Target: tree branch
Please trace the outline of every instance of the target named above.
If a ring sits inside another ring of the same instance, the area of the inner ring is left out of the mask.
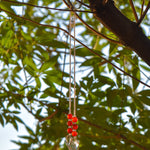
[[[0,0],[2,1],[6,1],[4,2],[8,1],[7,2],[16,4],[25,5],[38,8],[42,8],[50,10],[63,11],[68,11],[66,12],[71,11],[73,10],[68,9],[61,9],[49,7],[43,6],[34,5],[29,3],[21,2],[14,1],[8,0]],[[74,11],[79,12],[90,13],[94,13],[90,11],[79,10],[75,10]]]
[[[150,41],[144,34],[141,28],[135,23],[130,20],[121,13],[115,6],[113,0],[107,0],[107,1],[104,5],[103,0],[89,0],[90,4],[91,10],[95,12],[94,15],[101,23],[111,31],[122,41],[123,45],[134,51],[150,66],[150,56],[149,58],[150,50]],[[147,9],[149,8],[150,2],[149,3]],[[144,15],[146,12],[145,10],[145,12]]]
[[[75,0],[84,6],[88,8],[90,8],[90,6],[86,4],[85,3],[78,0]]]
[[[46,121],[44,120],[49,120],[54,116],[57,114],[58,110],[56,110],[56,111],[52,113],[52,114],[47,117],[40,119],[39,122]]]
[[[145,17],[150,7],[150,0],[149,1],[149,2],[144,12],[137,23],[139,26]]]
[[[146,0],[143,0],[141,8],[141,12],[140,19],[142,16],[144,7],[145,1]]]
[[[130,4],[131,7],[136,20],[136,22],[138,22],[138,18],[134,5],[132,0],[129,0]]]
[[[150,88],[150,85],[147,84],[139,80],[133,76],[123,70],[115,65],[111,62],[102,56],[97,53],[95,53],[97,52],[93,50],[87,46],[77,39],[67,31],[64,29],[56,26],[50,25],[42,24],[26,18],[21,16],[19,16],[15,14],[5,10],[1,8],[0,9],[1,10],[7,13],[17,17],[20,18],[24,19],[24,20],[28,21],[37,25],[46,27],[55,28],[60,30],[64,32],[73,38],[80,44],[86,48],[91,52],[96,55],[100,58],[104,60],[108,63],[110,64],[117,69],[126,75],[130,77],[144,85]]]

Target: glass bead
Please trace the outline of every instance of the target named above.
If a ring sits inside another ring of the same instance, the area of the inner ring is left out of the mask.
[[[68,128],[67,131],[68,133],[72,133],[72,128]]]
[[[77,122],[78,120],[78,118],[76,117],[72,117],[72,122]]]
[[[72,131],[72,136],[77,136],[78,133],[76,131]]]
[[[77,124],[73,124],[73,127],[71,127],[75,130],[79,129],[78,128],[78,125]]]
[[[68,119],[72,119],[72,114],[68,114],[67,117]]]
[[[67,124],[68,126],[72,126],[73,125],[72,121],[68,121]]]

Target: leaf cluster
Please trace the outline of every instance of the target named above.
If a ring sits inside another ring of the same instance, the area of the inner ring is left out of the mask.
[[[13,15],[1,13],[0,20],[0,74],[0,124],[5,127],[9,122],[17,131],[20,124],[24,125],[28,135],[19,136],[19,141],[11,140],[18,145],[20,150],[30,149],[53,150],[57,149],[66,150],[67,148],[64,142],[64,138],[67,134],[66,115],[68,112],[68,99],[69,75],[68,71],[69,43],[69,36],[58,28],[68,29],[69,21],[69,12],[61,12],[52,10],[36,8],[25,4],[24,9],[24,17],[39,23],[53,25],[59,27],[54,29],[47,26],[39,26]],[[144,87],[137,81],[125,75],[103,59],[92,53],[86,48],[76,43],[76,63],[77,69],[76,73],[77,79],[76,83],[77,107],[77,113],[79,120],[78,138],[81,150],[115,149],[122,150],[139,150],[143,148],[150,149],[150,89]],[[138,79],[143,81],[149,83],[149,67],[143,62],[132,52],[125,47],[120,47],[119,45],[111,43],[94,34],[86,28],[78,20],[76,24],[76,29],[78,33],[78,37],[82,42],[100,55],[107,59],[112,63]],[[88,13],[78,12],[79,16],[85,20],[88,24],[105,35],[116,37],[106,29],[94,18],[92,14]],[[28,3],[36,5],[50,6],[56,8],[67,8],[61,0],[29,0]],[[37,123],[35,130],[30,128],[21,116],[22,109],[24,109],[30,114],[34,116]],[[0,1],[0,7],[17,15],[18,9],[22,9],[22,5]],[[133,18],[130,6],[127,1],[117,1],[116,5],[127,16],[131,19]],[[140,12],[141,1],[137,1],[136,7],[138,14]],[[143,25],[149,25],[148,16],[143,23]],[[84,6],[82,9],[87,10]],[[86,5],[89,2],[85,1]]]

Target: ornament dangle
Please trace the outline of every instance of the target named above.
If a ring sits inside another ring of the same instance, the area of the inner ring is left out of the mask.
[[[78,119],[76,115],[76,84],[75,63],[76,65],[75,58],[76,55],[75,50],[75,38],[76,32],[75,34],[75,29],[76,19],[75,14],[74,12],[72,16],[72,12],[70,12],[70,16],[69,29],[69,33],[71,36],[71,32],[72,28],[74,32],[73,35],[73,45],[74,57],[74,61],[73,65],[74,69],[74,73],[73,75],[74,81],[73,79],[74,84],[73,91],[74,89],[73,106],[73,115],[72,112],[72,108],[71,91],[71,53],[72,45],[71,47],[72,39],[70,35],[70,39],[69,43],[70,45],[69,52],[70,50],[69,55],[69,112],[67,116],[68,122],[67,121],[68,129],[67,128],[68,135],[66,137],[66,144],[69,150],[79,150],[79,143],[77,139],[77,135],[78,135],[77,131],[78,127],[77,123]],[[72,0],[74,1],[72,3],[71,0],[67,0],[69,5],[70,5],[70,9],[75,10],[75,9],[79,9],[81,7],[80,4],[77,8],[75,7],[77,3],[76,0]]]

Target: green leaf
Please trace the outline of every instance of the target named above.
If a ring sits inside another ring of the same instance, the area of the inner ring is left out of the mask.
[[[116,54],[117,48],[116,49],[117,45],[113,43],[110,44],[109,53],[109,57],[113,55],[114,54]]]
[[[14,120],[11,122],[15,129],[18,131],[18,125],[16,121]]]
[[[135,114],[135,113],[137,109],[136,110],[136,105],[133,103],[131,103],[130,106],[130,108],[133,114]]]
[[[39,78],[40,77],[36,77],[35,79],[37,88],[41,88],[41,82]]]
[[[124,109],[120,109],[116,110],[112,113],[118,116],[119,115],[123,113],[128,112]]]
[[[89,49],[82,47],[81,49],[80,47],[78,48],[77,46],[76,51],[76,56],[84,57],[87,56],[93,56],[94,54],[88,50]]]
[[[59,98],[59,96],[57,96],[58,91],[55,87],[52,87],[48,88],[44,90],[42,96],[41,94],[41,98],[44,98],[50,96],[55,98]]]
[[[117,75],[117,83],[118,87],[121,87],[122,85],[122,81],[121,74],[119,72]]]
[[[24,123],[20,117],[16,116],[14,116],[14,119],[18,122],[24,124]]]
[[[138,58],[135,56],[133,59],[134,64],[135,64],[137,65],[133,65],[132,74],[133,76],[140,80],[140,70],[138,66]],[[132,79],[133,87],[134,90],[136,90],[139,84],[139,81],[137,81],[134,79]]]
[[[107,84],[113,86],[111,87],[115,86],[115,82],[110,78],[105,76],[98,76],[99,83],[100,82],[104,84],[104,85]]]
[[[0,122],[3,127],[4,127],[4,120],[2,115],[0,113]]]
[[[24,32],[23,31],[22,29],[21,32],[21,33],[24,39],[27,40],[31,41],[32,39],[31,35]]]
[[[26,126],[26,130],[27,130],[29,134],[34,136],[34,132],[30,127]]]
[[[139,94],[143,96],[150,96],[150,90],[143,90],[137,93],[138,94]]]
[[[133,101],[134,101],[136,106],[140,109],[142,110],[143,108],[143,104],[141,100],[136,96],[131,96],[133,97]]]
[[[149,72],[150,70],[150,68],[148,66],[144,65],[140,65],[143,69]]]
[[[27,65],[27,68],[29,66],[32,70],[37,71],[38,71],[37,66],[34,61],[33,61],[31,57],[26,56],[23,61],[23,63]]]
[[[96,57],[88,59],[81,64],[80,67],[83,66],[94,66],[96,64],[101,62],[101,59],[99,57]]]
[[[12,13],[15,13],[13,9],[11,8],[11,4],[7,2],[3,1],[0,1],[0,7],[3,9]]]
[[[124,85],[126,93],[130,96],[134,95],[131,93],[133,92],[132,88],[128,85],[124,84],[126,85]]]
[[[42,78],[45,83],[50,86],[55,87],[51,79],[49,78]]]
[[[53,39],[57,36],[53,34],[51,34],[47,36],[43,36],[43,35],[39,37],[36,38],[36,42],[41,45],[47,46],[55,48],[68,48],[68,44],[64,42],[63,42]]]
[[[28,73],[32,76],[34,76],[32,77],[36,76],[36,74],[34,70],[29,66],[26,66],[25,68]]]
[[[149,106],[150,106],[150,98],[149,98],[145,96],[142,96],[138,98],[145,104]]]
[[[48,70],[48,69],[52,67],[57,63],[59,55],[55,56],[53,56],[47,61],[43,64],[42,65],[40,69],[40,72],[44,72]]]
[[[119,90],[115,89],[113,90],[112,91],[109,87],[106,92],[107,92],[106,97],[107,95],[107,103],[109,107],[112,107],[113,106],[113,102],[117,97]]]

